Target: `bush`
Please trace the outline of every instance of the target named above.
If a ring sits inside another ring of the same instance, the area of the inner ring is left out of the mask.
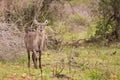
[[[109,21],[102,19],[101,19],[97,22],[96,29],[96,36],[101,36],[107,34],[112,33],[113,29],[114,30],[112,22],[108,23],[110,24],[108,26],[107,23]]]
[[[85,25],[87,24],[87,20],[83,17],[77,14],[76,14],[71,18],[73,19],[69,22],[73,22],[75,24],[79,26],[80,25],[86,26]]]
[[[91,38],[95,36],[96,32],[96,24],[91,24],[89,28],[88,29],[87,33],[86,38]]]
[[[94,70],[90,72],[90,75],[89,75],[92,80],[99,80],[100,78],[100,76],[97,70]]]

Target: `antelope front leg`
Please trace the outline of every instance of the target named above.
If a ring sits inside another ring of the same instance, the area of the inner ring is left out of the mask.
[[[33,51],[32,57],[34,65],[34,66],[37,70],[37,60],[36,51]]]
[[[41,62],[41,56],[42,52],[40,50],[39,52],[39,68],[41,69],[41,73],[42,73],[42,69]]]
[[[30,52],[31,51],[27,50],[28,56],[28,68],[30,68]]]

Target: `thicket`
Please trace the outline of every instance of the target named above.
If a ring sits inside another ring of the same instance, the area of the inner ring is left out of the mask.
[[[61,0],[0,0],[0,19],[1,21],[10,22],[8,23],[12,22],[16,23],[20,26],[31,26],[32,22],[33,24],[33,19],[35,18],[39,21],[41,22],[45,20],[45,19],[49,19],[50,22],[48,23],[53,24],[53,21],[58,19],[59,21],[60,19],[63,15],[62,12],[64,11],[62,10],[64,6],[63,6],[65,1]]]
[[[92,15],[96,18],[94,18],[95,22],[94,20],[94,25],[91,26],[95,28],[94,30],[95,34],[94,32],[91,36],[91,39],[96,40],[96,39],[99,40],[105,40],[108,44],[114,41],[119,41],[120,37],[120,0],[97,0],[99,1],[95,1],[93,5],[91,10],[94,15]]]
[[[93,25],[92,23],[88,30],[88,38],[95,40],[105,40],[108,44],[112,41],[118,41],[120,36],[119,37],[120,33],[120,0],[99,0],[95,1],[93,0],[96,3],[91,4],[92,0],[88,1],[89,0],[84,1],[84,0],[75,1],[77,0],[0,0],[0,21],[4,21],[9,23],[12,22],[17,24],[19,29],[22,30],[24,30],[25,27],[27,27],[27,29],[32,27],[33,20],[36,19],[41,22],[42,22],[46,19],[49,19],[49,24],[53,24],[54,21],[62,22],[62,19],[64,24],[65,18],[69,19],[68,16],[67,14],[66,16],[64,9],[63,9],[67,1],[71,7],[71,11],[72,10],[72,6],[71,5],[75,5],[76,2],[83,3],[87,3],[92,5],[91,10],[92,13],[94,18],[93,19]],[[87,20],[82,16],[75,14],[74,14],[71,20],[65,20],[70,22],[67,22],[72,25],[76,24],[76,26],[82,25],[83,26],[89,26]],[[70,3],[71,1],[71,4]]]

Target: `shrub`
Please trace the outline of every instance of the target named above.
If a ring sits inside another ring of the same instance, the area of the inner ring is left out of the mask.
[[[72,21],[70,22],[72,22],[79,26],[80,25],[84,25],[84,27],[87,23],[87,20],[83,17],[77,14],[76,14],[72,17]]]
[[[100,78],[100,76],[97,70],[94,70],[90,72],[89,76],[91,79],[92,80],[99,80]]]
[[[91,24],[89,28],[88,29],[87,33],[86,38],[91,38],[95,36],[96,32],[96,24]]]

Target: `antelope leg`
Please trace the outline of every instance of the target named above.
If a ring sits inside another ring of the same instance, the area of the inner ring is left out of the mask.
[[[28,56],[28,68],[30,68],[30,52],[31,51],[27,50]]]
[[[37,70],[37,60],[36,51],[33,51],[32,57],[34,65],[34,66]]]

